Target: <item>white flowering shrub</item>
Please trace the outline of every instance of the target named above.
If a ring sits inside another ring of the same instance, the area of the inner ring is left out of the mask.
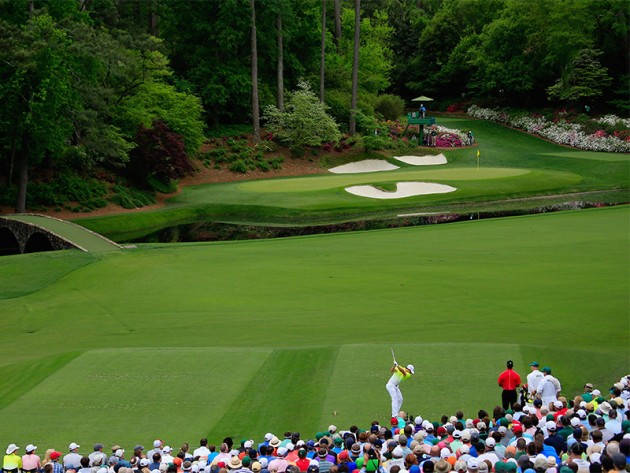
[[[613,126],[617,125],[618,123],[622,123],[626,128],[630,128],[630,119],[625,119],[612,114],[608,114],[610,115],[605,115],[598,118],[594,120],[595,122]]]
[[[556,143],[570,146],[580,149],[594,151],[625,153],[630,153],[630,141],[627,133],[621,134],[609,135],[600,130],[592,134],[586,134],[583,130],[581,125],[560,120],[556,122],[549,121],[543,117],[535,117],[524,115],[511,116],[506,110],[483,108],[473,104],[466,113],[472,117],[508,125],[545,138]],[[630,120],[620,118],[614,115],[606,115],[595,120],[596,122],[614,126],[621,122],[625,127],[630,128]]]

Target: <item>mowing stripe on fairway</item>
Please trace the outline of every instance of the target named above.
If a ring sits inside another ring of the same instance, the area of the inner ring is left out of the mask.
[[[15,442],[50,446],[51,442],[68,442],[66,435],[79,440],[89,453],[89,445],[99,442],[109,445],[117,443],[127,446],[142,439],[161,438],[176,446],[191,439],[205,436],[209,426],[214,426],[263,363],[271,350],[259,348],[247,350],[181,347],[173,348],[96,350],[85,353],[72,361],[0,411],[4,426],[11,426],[10,433]],[[220,334],[207,333],[209,339]],[[97,337],[99,328],[94,327]]]
[[[322,410],[325,394],[331,380],[331,374],[337,355],[337,348],[331,346],[302,349],[275,349],[251,379],[248,385],[244,387],[209,434],[209,438],[218,438],[228,435],[238,438],[247,438],[256,432],[262,436],[267,432],[275,432],[279,437],[284,432],[298,428],[312,432],[317,426],[317,421]],[[326,333],[336,327],[320,326],[315,318],[311,324],[305,323],[303,330],[316,331],[321,333],[323,342],[326,338]],[[291,339],[292,331],[286,331],[280,335]]]

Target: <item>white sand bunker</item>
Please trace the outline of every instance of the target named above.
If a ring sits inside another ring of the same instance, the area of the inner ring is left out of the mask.
[[[368,159],[339,166],[329,169],[331,173],[341,174],[362,173],[384,171],[399,169],[399,167],[384,160],[372,159]]]
[[[398,160],[406,163],[412,165],[420,166],[425,165],[435,165],[446,164],[447,160],[445,156],[441,153],[437,155],[415,156],[403,156],[399,157],[395,156],[394,158]]]
[[[453,192],[458,189],[444,184],[420,182],[398,182],[396,192],[387,192],[370,185],[354,186],[348,187],[344,190],[357,196],[380,199],[396,199],[420,195],[439,194]]]

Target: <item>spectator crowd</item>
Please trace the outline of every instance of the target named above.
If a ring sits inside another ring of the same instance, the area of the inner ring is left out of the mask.
[[[497,405],[491,413],[479,409],[474,418],[468,418],[460,411],[436,421],[410,416],[402,412],[388,420],[387,427],[374,420],[365,430],[354,426],[342,431],[333,425],[308,440],[296,432],[286,432],[280,437],[268,432],[261,441],[243,440],[236,444],[227,437],[216,447],[203,438],[195,449],[184,443],[177,451],[160,440],[155,440],[150,451],[138,444],[129,453],[119,445],[113,445],[110,450],[97,443],[89,455],[80,454],[80,444],[70,443],[66,454],[54,449],[47,449],[43,459],[39,457],[37,446],[27,444],[22,455],[19,446],[12,444],[7,447],[3,463],[3,473],[489,473],[595,473],[630,471],[630,374],[617,382],[604,395],[589,383],[584,385],[584,392],[572,399],[562,396],[547,404],[537,397],[532,402],[512,403],[509,409]]]

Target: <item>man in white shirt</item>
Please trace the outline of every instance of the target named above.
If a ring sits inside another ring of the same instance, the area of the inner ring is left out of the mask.
[[[203,458],[207,459],[209,454],[210,454],[210,450],[207,447],[208,443],[208,439],[203,437],[200,441],[200,447],[194,450],[193,454],[193,458]]]
[[[531,399],[534,399],[537,392],[538,387],[544,376],[544,375],[539,369],[539,364],[536,360],[529,364],[531,371],[527,376],[527,381],[528,391]]]
[[[555,377],[551,375],[551,368],[547,367],[543,368],[544,377],[541,381],[538,387],[538,395],[541,399],[544,405],[548,405],[556,401],[558,393],[562,390],[559,381]]]
[[[70,453],[64,456],[63,461],[64,469],[68,469],[70,467],[77,469],[81,467],[80,463],[82,456],[78,453],[79,445],[73,442],[69,445],[69,449]]]

